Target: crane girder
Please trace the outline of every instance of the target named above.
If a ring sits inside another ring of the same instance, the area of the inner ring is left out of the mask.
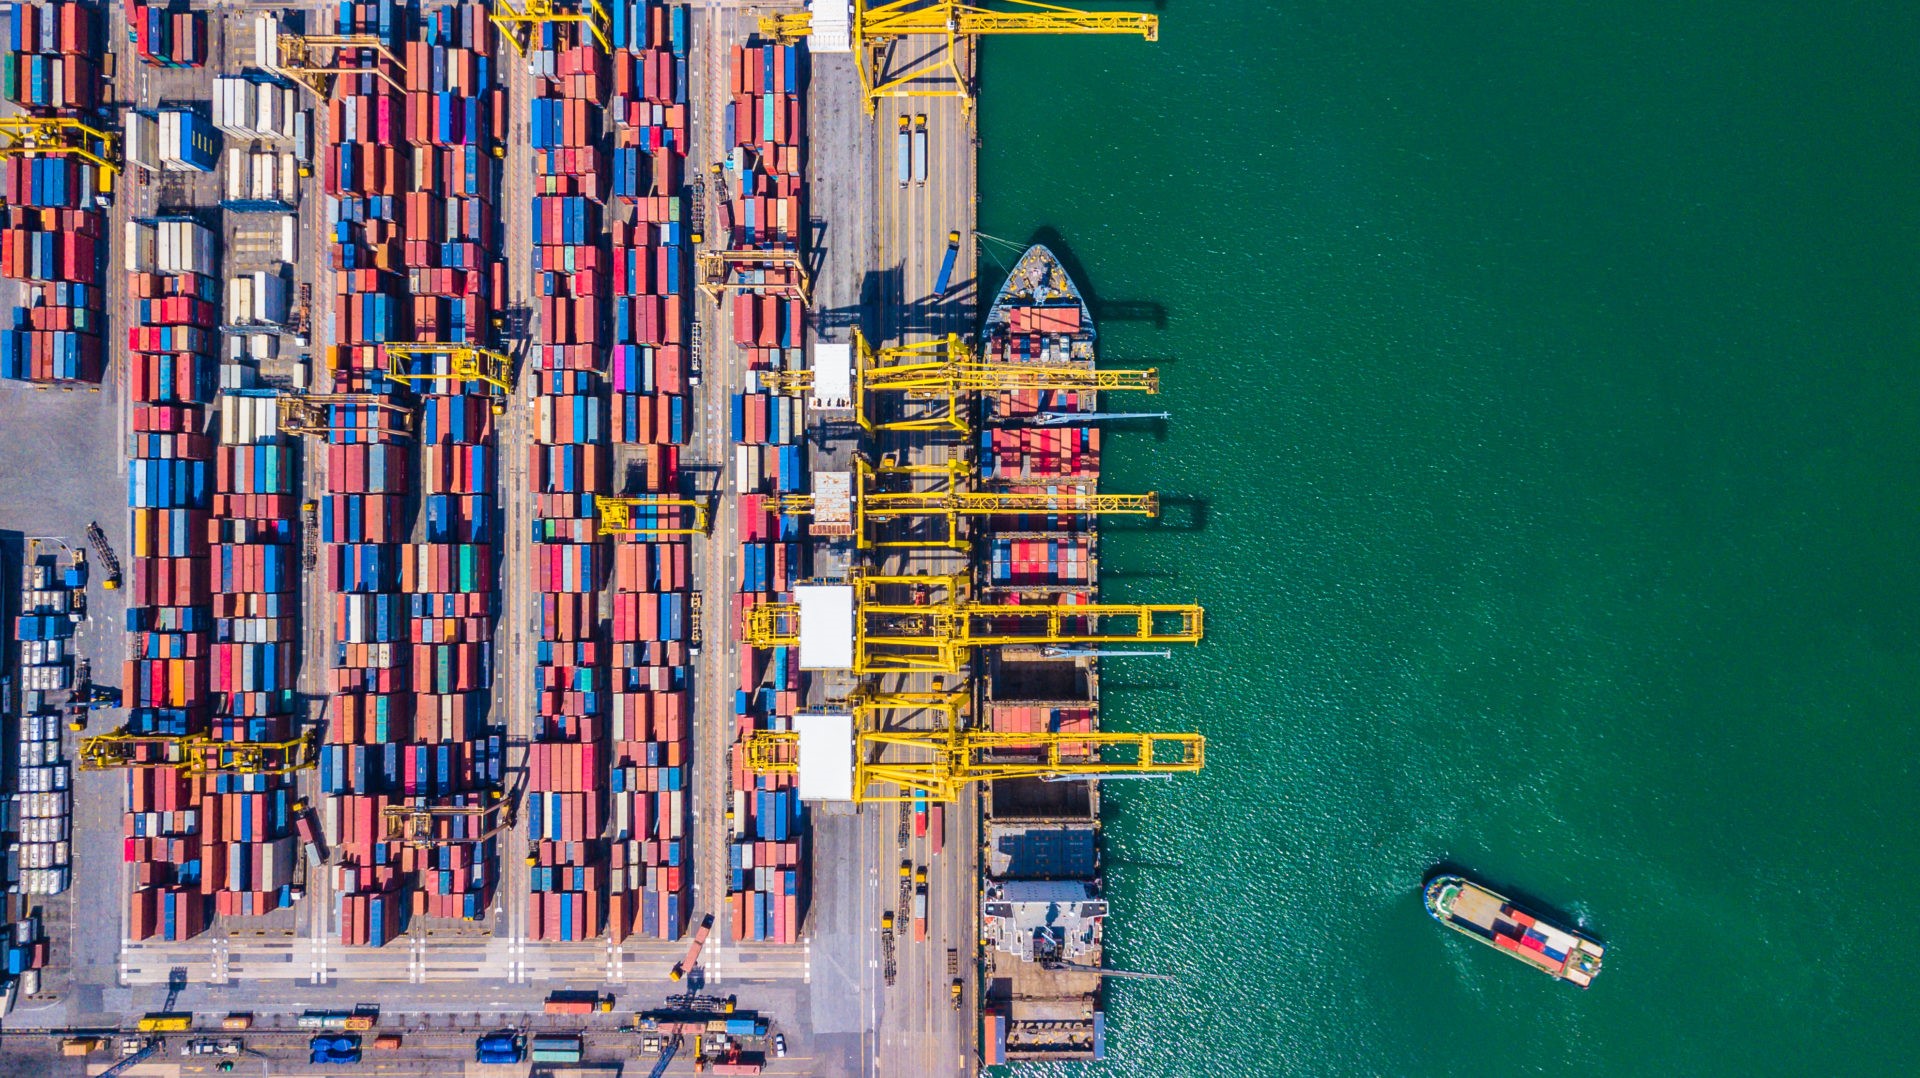
[[[642,536],[707,535],[712,525],[706,505],[701,501],[664,495],[642,495],[630,497],[597,497],[595,501],[598,517],[597,534],[604,536]],[[635,509],[658,511],[659,517],[651,523],[634,523]],[[676,523],[666,520],[670,516],[679,518]]]
[[[980,603],[968,600],[965,574],[944,577],[867,575],[854,579],[853,673],[957,673],[963,670],[972,651],[981,647],[1059,644],[1152,644],[1197,643],[1204,635],[1204,609],[1197,604],[1080,604],[1025,605]],[[743,642],[756,649],[799,645],[802,636],[798,603],[759,603],[748,609]],[[898,603],[877,601],[879,587],[902,586],[944,589],[945,597],[920,602]]]
[[[772,289],[790,293],[807,307],[812,305],[812,281],[801,253],[792,249],[775,250],[738,249],[734,250],[700,252],[697,257],[701,289],[716,301],[728,290],[749,289]],[[792,273],[794,279],[792,283],[768,284],[735,280],[732,275],[736,267],[768,267],[784,269]]]
[[[371,394],[306,394],[302,395],[283,395],[278,398],[278,426],[283,432],[300,435],[325,436],[331,431],[328,410],[332,405],[347,405],[372,408],[388,412],[398,417],[397,427],[404,433],[408,432],[412,412],[382,396]]]
[[[388,805],[381,811],[386,840],[417,846],[429,846],[480,842],[492,837],[512,824],[512,814],[505,801],[496,799],[489,803],[476,805],[438,805],[426,806]],[[437,834],[443,821],[450,831],[454,821],[468,818],[478,820],[480,833],[476,835]]]
[[[479,382],[509,396],[514,390],[511,358],[497,351],[470,344],[442,342],[409,342],[383,344],[389,362],[388,379],[406,384],[418,382]],[[448,369],[444,371],[415,371],[409,363],[415,358],[445,356],[448,360]]]
[[[191,775],[216,773],[285,775],[318,766],[317,740],[311,732],[290,740],[268,742],[220,741],[203,734],[183,735],[141,735],[118,732],[83,738],[80,747],[80,769],[84,771],[155,767],[172,768]]]
[[[855,728],[853,798],[856,803],[914,801],[916,793],[931,801],[955,801],[961,787],[973,783],[1016,778],[1062,779],[1190,773],[1205,767],[1205,737],[1196,733],[1008,732],[948,728],[927,730],[875,730],[862,723]],[[789,731],[758,731],[748,736],[745,746],[746,766],[755,773],[790,774],[798,772],[799,735]]]
[[[574,10],[561,9],[551,0],[524,0],[525,7],[517,8],[508,0],[494,0],[494,9],[488,13],[489,19],[522,57],[527,56],[532,29],[543,24],[577,23],[585,26],[605,52],[613,52],[613,46],[605,28],[610,18],[604,6],[597,0],[586,0]],[[529,40],[522,40],[524,30]]]
[[[111,192],[113,177],[121,172],[118,138],[114,135],[73,117],[47,117],[13,116],[0,119],[0,156],[62,155],[76,157],[94,165],[99,171],[95,185],[100,192]]]
[[[1159,20],[1152,14],[1124,12],[1089,12],[1033,0],[1005,0],[1001,10],[953,0],[854,0],[847,29],[867,112],[874,115],[878,99],[885,97],[957,97],[970,109],[973,87],[955,54],[975,37],[995,35],[1130,35],[1156,42]],[[886,71],[887,49],[895,41],[906,36],[929,36],[945,39],[937,64],[952,80],[949,86],[927,86],[923,70],[915,70],[890,78]],[[811,35],[815,30],[810,12],[762,16],[759,25],[761,32],[787,45]]]
[[[980,362],[973,347],[957,334],[875,349],[857,328],[852,335],[854,358],[852,376],[854,417],[868,430],[971,430],[971,422],[962,400],[965,394],[988,392],[1043,391],[1105,392],[1132,391],[1159,393],[1158,369],[1098,369],[1083,365]],[[879,393],[900,394],[910,400],[946,402],[944,411],[912,418],[875,423],[869,415],[868,397]],[[757,375],[761,388],[776,392],[802,393],[812,389],[816,378],[811,369],[764,371]]]

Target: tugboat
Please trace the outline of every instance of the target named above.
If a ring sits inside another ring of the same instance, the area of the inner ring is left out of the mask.
[[[1427,880],[1424,893],[1426,909],[1434,919],[1559,980],[1570,982],[1584,989],[1600,971],[1605,948],[1599,941],[1579,932],[1552,923],[1521,908],[1502,895],[1458,875],[1442,874]]]

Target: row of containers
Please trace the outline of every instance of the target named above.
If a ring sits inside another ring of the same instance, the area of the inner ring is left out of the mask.
[[[0,377],[46,384],[97,384],[103,376],[107,350],[101,339],[104,299],[103,260],[107,219],[99,196],[102,177],[93,165],[70,153],[9,155],[0,166],[0,186],[4,186],[4,207],[0,207],[0,277],[23,282],[22,303],[8,310],[0,324]],[[104,91],[97,58],[105,49],[104,29],[97,9],[77,3],[39,4],[16,2],[0,6],[6,25],[6,51],[0,54],[0,93],[30,119],[76,118],[91,121]]]
[[[688,138],[686,92],[687,7],[623,0],[610,9],[611,50],[604,70],[589,73],[606,97],[607,167],[595,167],[593,184],[615,209],[608,224],[606,375],[612,440],[627,446],[619,488],[633,493],[671,495],[683,490],[677,448],[687,440],[686,394],[691,333],[691,250],[683,191]],[[612,841],[609,862],[609,935],[672,939],[686,932],[691,913],[691,652],[697,627],[690,597],[690,537],[641,534],[616,537],[611,577],[608,717],[613,750],[607,775]],[[634,509],[635,523],[665,520],[657,510]]]
[[[261,400],[219,396],[217,341],[219,252],[216,233],[193,214],[128,221],[123,259],[130,295],[124,381],[131,408],[128,487],[130,557],[126,620],[130,643],[121,678],[128,734],[163,737],[205,736],[229,741],[282,739],[290,726],[293,649],[281,644],[298,638],[286,564],[287,472],[278,457],[277,426],[261,420]],[[127,771],[122,855],[129,868],[127,935],[131,940],[191,938],[221,913],[263,913],[292,903],[291,829],[283,821],[292,792],[284,778],[225,774],[191,776],[175,766],[134,767]]]
[[[677,444],[685,440],[689,256],[681,192],[685,145],[685,9],[630,1],[609,9],[613,53],[601,53],[573,27],[543,26],[529,62],[540,79],[531,110],[535,168],[535,274],[546,338],[537,348],[535,435],[530,481],[537,495],[533,571],[540,602],[536,708],[539,736],[532,748],[526,817],[535,861],[528,933],[537,940],[577,940],[600,934],[670,939],[683,935],[691,915],[689,650],[694,626],[688,600],[689,548],[687,537],[625,533],[605,547],[598,533],[599,499],[617,486],[626,494],[669,493],[679,488]],[[652,518],[638,507],[632,517],[643,524]]]
[[[39,991],[40,969],[47,965],[48,949],[37,918],[23,919],[18,916],[50,895],[66,892],[71,880],[72,769],[62,746],[65,715],[74,704],[85,707],[85,696],[77,693],[73,636],[84,605],[85,566],[77,562],[59,563],[51,553],[41,553],[23,566],[18,614],[11,620],[12,642],[18,660],[12,676],[19,689],[19,709],[7,717],[13,783],[0,817],[0,859],[4,860],[5,922],[0,924],[0,944],[5,944],[5,967],[0,976],[28,996]],[[0,714],[5,714],[9,702],[0,697]]]
[[[491,153],[502,113],[492,71],[493,29],[479,5],[447,5],[417,12],[374,2],[329,8],[339,34],[378,34],[403,60],[398,67],[368,52],[353,54],[369,73],[336,79],[322,161],[328,263],[333,271],[331,367],[336,391],[381,395],[381,402],[328,404],[324,488],[314,508],[325,582],[332,595],[328,723],[320,761],[321,825],[332,851],[333,929],[342,944],[383,946],[416,919],[482,920],[498,888],[504,740],[489,710],[497,615],[498,470],[495,419],[485,385],[454,378],[445,354],[408,357],[398,369],[410,388],[389,377],[391,343],[484,344],[501,275],[493,258],[497,186]],[[245,113],[239,89],[229,116],[285,130],[272,103]],[[417,513],[424,518],[424,542],[410,543]]]
[[[755,774],[746,768],[743,739],[757,730],[787,730],[805,698],[796,649],[759,650],[743,647],[733,703],[734,733],[729,766],[732,833],[729,848],[727,916],[733,940],[796,943],[807,905],[807,864],[810,852],[806,814],[791,775]],[[795,46],[735,45],[729,55],[730,100],[725,113],[726,181],[732,199],[721,202],[721,228],[733,247],[802,251],[804,238],[800,54]],[[767,492],[795,489],[803,468],[801,416],[793,405],[768,393],[750,391],[733,395],[731,413],[740,526],[739,577],[729,625],[738,639],[748,610],[757,603],[791,601],[793,583],[805,576],[798,518],[778,513]],[[758,270],[746,280],[755,286],[735,293],[730,306],[733,343],[745,351],[752,372],[799,366],[806,346],[806,320],[788,269]]]

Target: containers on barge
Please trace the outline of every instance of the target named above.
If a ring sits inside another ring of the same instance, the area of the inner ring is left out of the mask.
[[[1479,884],[1456,875],[1445,874],[1433,876],[1424,886],[1423,897],[1429,914],[1439,922],[1555,978],[1586,989],[1600,970],[1605,951],[1604,944],[1577,930],[1562,927],[1523,909],[1503,896]]]

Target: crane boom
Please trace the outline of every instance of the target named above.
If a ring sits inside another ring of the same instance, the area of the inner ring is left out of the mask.
[[[847,28],[867,110],[872,116],[881,97],[958,97],[966,108],[971,108],[972,82],[957,56],[964,40],[993,35],[1126,35],[1157,42],[1158,18],[1152,14],[1128,12],[1090,12],[1033,0],[1004,0],[999,9],[953,0],[853,0]],[[889,76],[886,65],[888,45],[907,36],[925,36],[945,39],[935,63],[949,74],[950,88],[926,84],[926,64],[916,64],[901,75]],[[760,31],[784,44],[814,35],[817,26],[811,12],[762,16]]]

